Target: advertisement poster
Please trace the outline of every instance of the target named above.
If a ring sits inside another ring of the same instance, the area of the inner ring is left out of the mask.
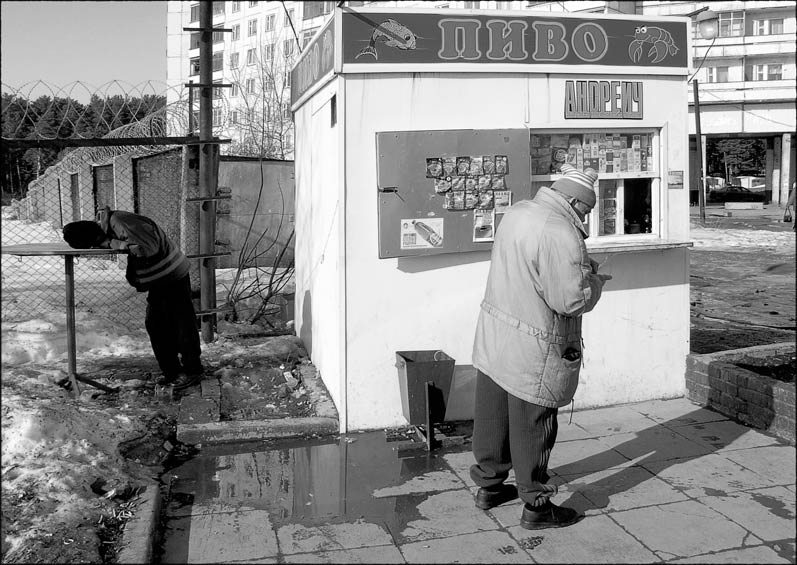
[[[438,248],[443,246],[444,231],[444,218],[420,218],[418,219],[402,219],[400,225],[401,249]]]
[[[473,242],[490,242],[494,241],[494,209],[475,209],[473,215]]]
[[[512,205],[512,192],[508,190],[503,190],[499,191],[494,191],[494,208],[496,214],[501,214],[505,213],[508,207]]]

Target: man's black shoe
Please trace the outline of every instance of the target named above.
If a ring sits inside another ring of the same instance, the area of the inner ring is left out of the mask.
[[[476,497],[476,506],[481,509],[487,510],[518,498],[518,493],[517,488],[513,485],[502,484],[490,489],[484,488],[479,488]]]
[[[203,375],[201,374],[189,374],[181,373],[173,382],[173,389],[176,391],[180,391],[200,383],[202,379]]]
[[[533,507],[527,503],[524,506],[520,523],[521,527],[530,530],[564,527],[574,524],[584,518],[584,515],[573,509],[564,507],[557,506],[549,501],[539,507]]]

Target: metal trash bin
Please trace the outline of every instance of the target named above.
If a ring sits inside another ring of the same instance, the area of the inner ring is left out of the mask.
[[[432,422],[442,422],[444,418],[454,369],[455,360],[440,350],[422,350],[418,351],[396,351],[396,366],[398,370],[403,414],[410,424],[417,426],[426,424],[426,406],[425,393],[426,382],[430,382],[434,385],[430,390],[430,410]]]

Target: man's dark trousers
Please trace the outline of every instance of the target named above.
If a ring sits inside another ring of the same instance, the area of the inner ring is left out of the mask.
[[[157,284],[148,291],[145,324],[156,359],[164,376],[172,378],[181,372],[189,374],[200,374],[204,371],[200,359],[201,351],[196,316],[191,296],[190,276],[186,275],[180,279]]]
[[[556,487],[548,484],[549,476],[547,472],[549,457],[557,436],[558,424],[557,418],[558,408],[547,408],[521,400],[508,393],[483,372],[477,371],[476,396],[472,445],[476,464],[470,468],[471,477],[479,487],[488,488],[500,485],[507,477],[510,469],[514,468],[519,498],[533,506],[541,505],[556,493]]]

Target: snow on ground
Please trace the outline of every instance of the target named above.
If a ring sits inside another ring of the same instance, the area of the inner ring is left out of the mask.
[[[795,235],[793,231],[775,231],[740,229],[727,229],[693,226],[691,226],[690,236],[694,243],[695,248],[728,249],[749,248],[763,248],[777,252],[786,252],[794,250],[795,240]]]

